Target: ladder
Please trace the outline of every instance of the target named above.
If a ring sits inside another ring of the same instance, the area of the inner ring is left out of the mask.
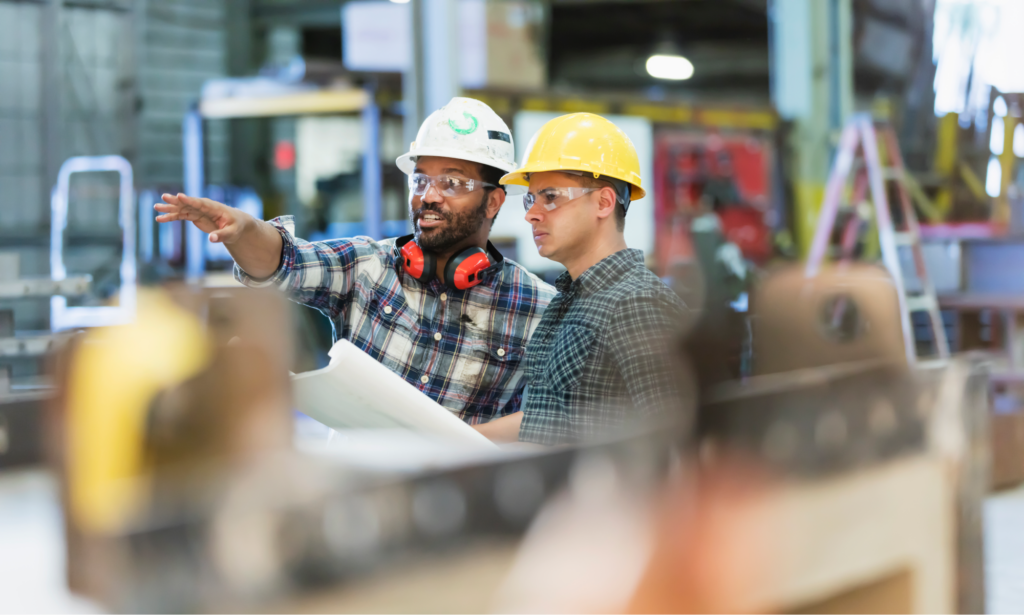
[[[854,179],[851,203],[856,206],[869,190],[877,224],[882,262],[894,281],[898,294],[904,343],[909,364],[928,358],[946,359],[949,355],[949,348],[935,290],[927,271],[920,239],[918,221],[908,192],[904,183],[905,169],[895,133],[889,124],[876,124],[870,114],[856,114],[844,128],[829,177],[818,223],[804,274],[810,278],[817,274],[828,253],[835,223],[852,172]],[[926,314],[932,335],[934,356],[919,356],[912,318],[913,313]],[[841,234],[840,248],[843,260],[852,258],[862,219],[854,215]],[[920,289],[917,293],[908,293],[900,260],[900,249],[910,249]],[[888,196],[890,181],[896,185],[898,227],[894,222]],[[879,138],[884,146],[888,165],[883,165],[879,148]]]

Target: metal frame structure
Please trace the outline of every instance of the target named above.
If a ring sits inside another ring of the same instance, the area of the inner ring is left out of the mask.
[[[121,279],[117,306],[83,307],[68,307],[66,297],[58,296],[51,297],[51,330],[56,331],[79,327],[109,326],[127,322],[134,316],[136,291],[135,219],[133,174],[131,164],[122,156],[70,157],[60,168],[57,183],[51,199],[51,236],[50,255],[52,280],[59,281],[68,277],[63,254],[64,236],[67,226],[70,177],[75,173],[116,171],[120,175],[119,220],[123,238],[121,263],[119,271]]]

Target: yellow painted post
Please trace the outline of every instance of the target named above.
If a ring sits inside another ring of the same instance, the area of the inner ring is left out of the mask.
[[[1004,225],[1009,224],[1011,216],[1009,201],[1007,193],[1009,185],[1012,183],[1015,158],[1013,150],[1013,138],[1015,129],[1019,119],[1008,115],[1004,118],[1004,140],[1003,151],[999,158],[1001,169],[1001,184],[999,196],[994,200],[992,220],[996,223]]]
[[[938,191],[934,202],[936,210],[943,216],[947,216],[952,207],[952,191],[948,184],[953,180],[957,165],[959,129],[959,118],[957,113],[948,113],[938,121],[936,152],[934,162],[934,171],[948,183]]]

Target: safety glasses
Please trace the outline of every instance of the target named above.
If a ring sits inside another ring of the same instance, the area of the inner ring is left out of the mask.
[[[542,205],[547,211],[551,211],[559,207],[562,207],[575,200],[592,192],[599,190],[599,188],[575,187],[551,187],[542,190],[537,193],[528,193],[524,195],[523,200],[524,207],[527,212],[532,208],[535,203]]]
[[[448,197],[462,196],[486,188],[494,188],[498,186],[479,180],[467,179],[449,175],[431,176],[419,173],[413,173],[408,177],[410,193],[414,195],[423,197],[432,185],[441,195]]]

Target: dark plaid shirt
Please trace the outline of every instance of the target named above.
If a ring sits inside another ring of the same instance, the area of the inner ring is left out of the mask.
[[[393,240],[375,241],[368,237],[311,242],[295,238],[291,215],[271,220],[284,240],[281,265],[276,273],[266,280],[255,280],[236,266],[235,277],[246,285],[255,287],[272,286],[286,291],[296,302],[318,309],[331,320],[335,339],[346,339],[471,425],[519,411],[524,388],[522,359],[527,341],[539,322],[541,314],[554,295],[554,288],[536,278],[515,262],[506,259],[489,269],[484,282],[466,291],[448,288],[436,278],[427,285],[402,272],[399,254]]]
[[[677,296],[645,267],[643,251],[628,248],[605,258],[572,281],[567,271],[555,282],[559,293],[546,310],[528,346],[526,360],[527,391],[519,440],[544,444],[578,442],[610,435],[620,430],[635,428],[643,421],[684,407],[692,392],[686,390],[688,379],[675,359],[675,335],[686,318],[685,306]]]

